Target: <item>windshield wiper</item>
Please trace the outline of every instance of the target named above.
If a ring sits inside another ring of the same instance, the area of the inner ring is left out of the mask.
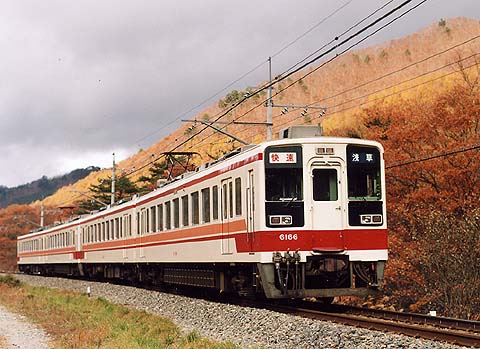
[[[286,203],[284,207],[289,207],[290,205],[293,201],[297,201],[298,199],[297,197],[294,197],[290,198],[281,198],[281,201],[287,202]]]

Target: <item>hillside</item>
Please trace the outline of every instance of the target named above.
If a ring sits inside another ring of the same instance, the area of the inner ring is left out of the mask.
[[[0,208],[6,207],[12,204],[28,204],[54,194],[58,189],[76,182],[84,178],[93,172],[101,170],[97,167],[91,166],[86,168],[74,170],[67,174],[50,178],[44,177],[26,184],[11,188],[0,186]]]
[[[448,49],[480,34],[480,21],[463,18],[455,18],[433,24],[423,30],[406,37],[371,47],[353,51],[342,56],[300,81],[292,87],[274,97],[274,102],[279,103],[324,105],[329,109],[322,122],[326,134],[335,134],[340,129],[348,128],[355,129],[360,125],[359,112],[362,107],[370,105],[368,102],[413,85],[457,69],[455,64],[425,76],[420,75],[456,61],[461,57],[466,57],[480,51],[480,40],[474,40],[426,61],[418,62],[428,57]],[[185,141],[192,133],[188,129],[189,125],[182,125],[179,129],[146,149],[119,163],[119,168],[139,169],[163,152],[171,149]],[[206,130],[183,146],[181,150],[196,150],[203,157],[195,159],[197,164],[207,161],[239,146],[239,143],[225,143],[226,138],[210,130]],[[70,190],[87,191],[90,184],[97,183],[98,179],[110,175],[109,170],[102,172],[95,172],[73,185],[61,189],[54,195],[44,200],[51,205],[57,205],[78,200],[78,194],[73,194]],[[265,93],[248,101],[221,120],[228,121],[238,118],[242,121],[264,121],[266,113],[263,104]],[[312,112],[303,118],[299,116],[301,110],[292,111],[283,116],[276,108],[273,115],[275,133],[291,124],[318,123],[317,114]],[[241,126],[236,125],[225,128],[237,136],[252,143],[257,143],[265,139],[265,128],[260,126]],[[415,98],[419,94],[431,94],[445,86],[456,77],[449,77],[402,93],[400,98]],[[198,114],[197,118],[213,119],[224,110],[216,103]],[[306,72],[300,72],[275,87],[274,93],[301,77]],[[148,166],[142,171],[137,171],[132,178],[137,178],[148,171]],[[368,84],[373,79],[396,71],[398,72]],[[408,79],[414,79],[407,83],[385,89]],[[260,106],[243,116],[256,105]],[[202,127],[196,126],[195,132]],[[397,71],[407,66],[411,67]]]

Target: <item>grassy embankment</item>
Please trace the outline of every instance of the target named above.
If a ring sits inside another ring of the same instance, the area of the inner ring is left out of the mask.
[[[10,310],[24,315],[43,328],[53,337],[52,347],[57,348],[132,348],[205,348],[234,349],[238,347],[230,343],[222,343],[202,338],[195,331],[182,336],[178,327],[169,320],[141,311],[110,303],[103,298],[88,298],[86,295],[41,287],[33,287],[22,283],[10,276],[0,277],[0,303]],[[3,339],[0,335],[0,345]]]

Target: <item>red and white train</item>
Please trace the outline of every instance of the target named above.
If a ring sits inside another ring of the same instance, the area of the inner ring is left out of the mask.
[[[281,139],[243,148],[217,161],[203,165],[195,171],[186,173],[143,196],[69,222],[18,237],[18,265],[21,272],[31,273],[109,278],[169,285],[187,285],[243,294],[262,294],[268,298],[332,297],[346,295],[368,295],[381,288],[385,263],[387,259],[387,239],[383,148],[379,143],[367,140],[308,136],[311,131],[306,128],[291,128],[284,131]]]

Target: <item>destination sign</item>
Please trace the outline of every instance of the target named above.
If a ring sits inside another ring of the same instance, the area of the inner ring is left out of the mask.
[[[297,161],[297,154],[294,152],[273,152],[269,154],[269,163],[274,164],[295,164]]]

